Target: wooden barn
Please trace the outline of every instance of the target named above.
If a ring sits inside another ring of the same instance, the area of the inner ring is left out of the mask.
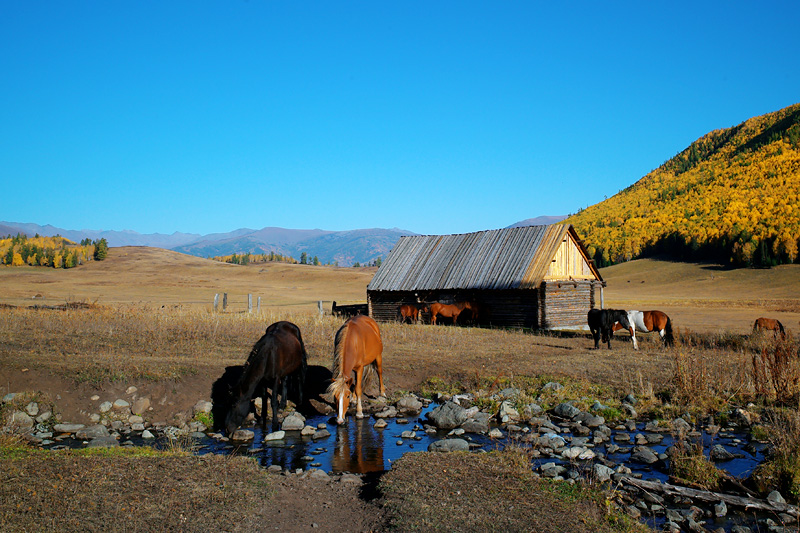
[[[380,322],[398,320],[398,308],[404,304],[455,303],[469,301],[477,304],[478,316],[472,318],[484,325],[546,329],[583,328],[589,310],[599,306],[605,284],[573,227],[566,223],[544,226],[533,226],[451,235],[410,236],[400,238],[367,287],[368,314]],[[429,323],[431,315],[422,313],[422,319]]]

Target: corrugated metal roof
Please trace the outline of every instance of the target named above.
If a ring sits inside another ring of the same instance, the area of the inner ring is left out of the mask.
[[[539,286],[560,244],[570,231],[577,238],[571,225],[557,224],[546,226],[533,226],[450,235],[408,236],[400,238],[367,287],[368,290],[405,291],[451,289],[506,289],[535,288]]]

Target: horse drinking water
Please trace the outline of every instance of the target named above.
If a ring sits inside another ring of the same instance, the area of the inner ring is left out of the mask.
[[[608,343],[608,349],[611,349],[611,338],[613,335],[613,325],[618,322],[623,324],[628,329],[630,329],[627,312],[623,310],[605,309],[591,309],[587,315],[587,321],[594,339],[595,349],[599,349],[599,344],[600,340]]]
[[[301,404],[307,366],[307,355],[299,328],[291,322],[281,321],[269,326],[260,340],[255,343],[242,370],[241,377],[230,390],[231,407],[228,411],[225,421],[225,428],[230,436],[240,425],[248,413],[251,399],[258,390],[265,396],[267,387],[271,387],[272,423],[273,431],[277,430],[279,403],[281,409],[285,408],[290,384],[293,393],[297,395]],[[262,427],[266,428],[266,417],[262,415]]]
[[[646,333],[649,332],[657,331],[664,342],[665,346],[674,345],[674,339],[671,320],[665,313],[657,310],[646,311],[628,310],[627,315],[629,325],[625,326],[618,322],[613,325],[613,332],[622,329],[626,329],[630,332],[633,345],[635,350],[638,350],[638,343],[635,336],[635,331]]]
[[[344,423],[346,412],[350,403],[351,391],[354,381],[353,375],[355,372],[355,391],[357,402],[356,418],[363,418],[362,397],[363,387],[372,380],[376,370],[379,378],[380,395],[385,397],[385,391],[382,374],[382,341],[377,323],[371,317],[359,315],[349,319],[337,332],[335,336],[334,355],[332,369],[333,380],[327,391],[334,396],[337,406],[337,424]]]

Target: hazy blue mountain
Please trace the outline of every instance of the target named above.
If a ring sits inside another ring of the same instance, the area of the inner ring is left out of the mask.
[[[242,228],[229,232],[204,235],[175,232],[171,234],[141,234],[133,231],[71,230],[45,225],[0,221],[0,236],[22,233],[31,236],[38,234],[44,236],[60,235],[76,242],[86,238],[95,239],[105,238],[111,247],[128,246],[148,246],[164,248],[200,257],[209,257],[248,253],[259,254],[273,252],[299,259],[304,251],[307,255],[309,262],[316,256],[322,264],[335,263],[345,267],[355,263],[368,264],[379,257],[385,258],[400,237],[415,233],[397,228],[386,229],[376,228],[345,231],[330,231],[318,229],[304,230],[270,227],[259,229]],[[518,222],[509,227],[550,224],[564,220],[565,216],[542,216]]]
[[[568,217],[565,215],[563,216],[541,216],[533,218],[526,219],[522,221],[517,222],[507,227],[509,228],[522,227],[540,225],[549,225],[557,223],[563,221]]]

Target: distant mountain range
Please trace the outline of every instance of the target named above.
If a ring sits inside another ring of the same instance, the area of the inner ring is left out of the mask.
[[[76,242],[89,238],[93,240],[105,238],[110,247],[129,246],[148,246],[168,249],[200,257],[212,257],[246,253],[259,254],[273,252],[299,259],[304,251],[310,260],[315,256],[323,263],[335,263],[345,267],[357,263],[368,264],[380,257],[385,258],[400,236],[416,235],[409,231],[396,228],[388,229],[375,228],[346,231],[304,230],[269,227],[258,230],[243,228],[226,233],[216,233],[205,235],[176,232],[172,234],[142,234],[132,231],[70,230],[47,225],[2,221],[0,225],[0,236],[22,233],[31,236],[38,234],[44,236],[60,235]],[[513,227],[529,225],[550,224],[564,219],[566,217],[538,217],[515,223]]]

